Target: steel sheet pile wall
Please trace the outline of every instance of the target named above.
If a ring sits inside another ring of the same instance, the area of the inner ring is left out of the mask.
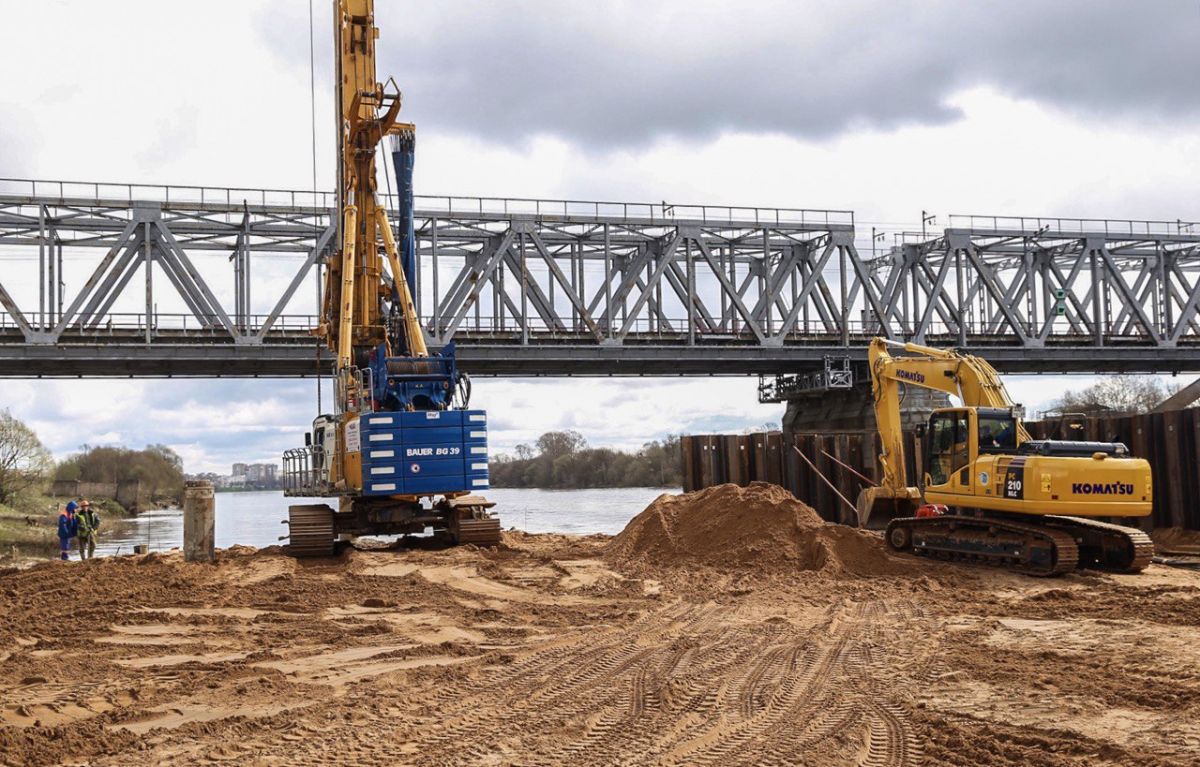
[[[870,479],[877,481],[879,472],[876,458],[880,449],[878,434],[871,432],[857,432],[793,435],[793,442],[787,442],[782,432],[774,431],[747,435],[708,435],[686,436],[681,439],[684,491],[692,491],[723,483],[745,485],[753,481],[765,481],[783,486],[810,505],[824,518],[831,521],[846,521],[849,510],[842,497],[853,503],[865,483],[850,470],[837,464],[837,460]],[[920,447],[911,433],[906,433],[906,458],[911,473]],[[795,450],[802,451],[817,468],[814,472]],[[818,470],[832,484],[832,488],[817,475]]]
[[[853,503],[865,483],[851,469],[877,482],[879,439],[875,432],[811,433],[794,435],[791,443],[778,431],[745,435],[700,435],[681,438],[684,490],[689,492],[725,482],[744,485],[752,481],[766,481],[781,485],[813,507],[825,520],[848,521],[848,507],[839,495]],[[1153,469],[1155,491],[1153,523],[1155,527],[1180,527],[1200,530],[1200,407],[1186,410],[1139,416],[1089,419],[1084,434],[1071,434],[1068,438],[1125,442],[1136,457],[1148,458]],[[918,477],[916,467],[923,464],[922,445],[911,432],[905,434],[907,471],[912,478]],[[1056,421],[1026,423],[1033,438],[1066,438]],[[793,445],[816,466],[816,472],[793,450]]]
[[[1146,458],[1151,464],[1154,483],[1154,504],[1153,523],[1155,527],[1177,527],[1200,530],[1200,407],[1182,410],[1123,417],[1106,417],[1088,418],[1083,434],[1064,435],[1057,421],[1031,422],[1026,426],[1034,438],[1065,438],[1124,442],[1135,456]]]

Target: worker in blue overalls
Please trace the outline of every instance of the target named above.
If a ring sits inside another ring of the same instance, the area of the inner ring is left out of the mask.
[[[70,501],[60,513],[58,520],[58,534],[60,541],[60,547],[61,559],[65,561],[69,559],[70,541],[78,533],[78,520],[74,514],[78,506],[74,501]]]

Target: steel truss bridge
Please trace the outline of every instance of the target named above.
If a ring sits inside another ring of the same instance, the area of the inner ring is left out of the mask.
[[[786,373],[821,369],[830,354],[858,358],[872,334],[976,351],[1008,372],[1167,372],[1200,369],[1200,229],[1179,221],[1132,221],[954,216],[945,231],[927,236],[900,233],[897,244],[879,257],[860,252],[851,211],[417,196],[420,312],[432,347],[455,341],[463,369],[481,375],[625,375]],[[0,376],[307,376],[330,367],[312,336],[322,264],[335,244],[331,194],[298,191],[131,185],[0,179]]]

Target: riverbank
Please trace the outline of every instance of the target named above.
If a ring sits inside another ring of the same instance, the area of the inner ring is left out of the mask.
[[[27,493],[18,497],[10,504],[0,504],[0,564],[12,566],[48,559],[55,556],[59,550],[59,540],[57,536],[57,520],[61,506],[67,501],[38,493]],[[91,499],[101,519],[101,538],[109,531],[114,522],[130,519],[135,516],[114,501],[107,499]]]
[[[1194,764],[1200,756],[1200,640],[1195,603],[1200,575],[1155,565],[1140,576],[1077,574],[1049,581],[887,555],[880,544],[862,555],[887,565],[887,577],[859,575],[828,564],[804,571],[705,564],[637,564],[613,553],[609,537],[507,534],[500,548],[348,552],[337,558],[297,562],[275,548],[223,550],[214,565],[185,565],[177,553],[44,565],[0,574],[5,617],[0,633],[0,762],[26,765],[232,762],[270,765],[511,763],[553,765],[763,763],[1093,766]],[[62,592],[62,579],[71,578],[70,599],[46,598]]]

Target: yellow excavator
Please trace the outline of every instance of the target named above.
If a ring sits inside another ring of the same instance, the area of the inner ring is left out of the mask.
[[[856,504],[860,526],[884,530],[890,548],[931,557],[997,565],[1040,576],[1057,575],[1081,568],[1130,573],[1142,571],[1151,561],[1154,545],[1143,531],[1097,519],[1147,517],[1152,511],[1152,473],[1147,460],[1132,457],[1122,443],[1031,439],[1021,420],[1023,409],[1010,398],[996,370],[982,357],[875,337],[869,347],[869,363],[875,411],[881,442],[882,484],[862,490]],[[903,386],[914,386],[940,391],[958,398],[963,406],[934,410],[922,435],[921,488],[908,483],[900,407]],[[904,355],[892,356],[891,349],[902,350]]]

